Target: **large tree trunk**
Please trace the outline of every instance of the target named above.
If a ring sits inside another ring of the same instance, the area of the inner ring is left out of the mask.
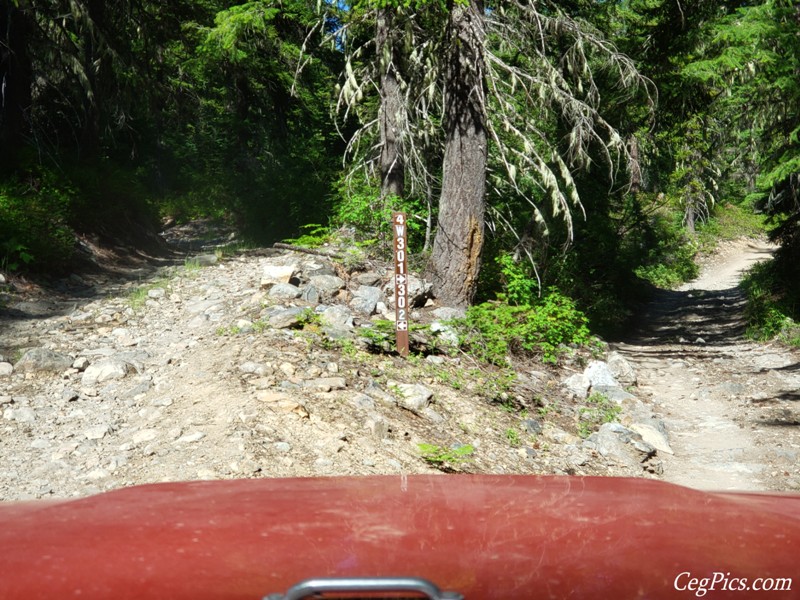
[[[449,37],[450,47],[445,76],[445,117],[446,135],[438,225],[431,261],[431,276],[436,297],[445,304],[462,307],[468,305],[474,297],[480,268],[484,234],[485,188],[487,149],[484,68],[484,8],[481,0],[471,0],[469,5],[450,3]]]
[[[32,101],[32,70],[27,48],[30,25],[25,9],[16,7],[15,3],[10,0],[0,0],[0,170],[11,169],[17,164],[20,150],[29,131],[29,122],[27,117]]]
[[[376,43],[381,73],[380,85],[381,103],[379,115],[379,121],[381,144],[380,169],[381,173],[381,195],[402,197],[404,192],[404,166],[400,136],[402,127],[403,101],[397,74],[398,56],[396,33],[393,27],[393,13],[391,8],[383,8],[378,11],[376,30]]]

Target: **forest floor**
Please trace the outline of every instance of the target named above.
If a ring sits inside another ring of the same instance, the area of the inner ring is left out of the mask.
[[[797,352],[774,345],[752,343],[743,339],[743,299],[736,285],[742,267],[769,256],[770,248],[755,242],[733,242],[705,263],[700,279],[680,290],[661,292],[642,316],[640,331],[616,347],[638,371],[638,385],[629,389],[640,410],[655,414],[667,425],[668,446],[644,457],[629,447],[579,435],[584,404],[564,387],[565,378],[583,369],[587,357],[576,357],[557,370],[532,363],[519,370],[512,388],[497,374],[463,355],[399,356],[368,352],[349,338],[337,341],[315,325],[298,329],[273,325],[303,301],[278,299],[262,285],[265,269],[287,264],[345,280],[332,304],[347,309],[370,276],[385,280],[386,265],[368,265],[368,272],[346,273],[328,259],[274,249],[250,250],[219,259],[207,249],[230,242],[230,235],[189,227],[172,228],[165,237],[175,251],[169,259],[155,259],[92,247],[92,259],[102,267],[43,284],[15,278],[0,296],[0,500],[78,496],[130,485],[162,481],[256,477],[358,475],[446,471],[655,477],[704,489],[800,490],[800,360]],[[422,395],[424,408],[408,408],[406,393]],[[433,307],[415,310],[415,319],[430,322]],[[425,459],[420,444],[435,448],[440,456]],[[357,318],[350,336],[370,320]],[[458,456],[459,447],[473,450],[468,456]],[[199,253],[204,260],[183,261]]]
[[[800,352],[776,343],[756,343],[745,338],[744,296],[738,284],[744,271],[756,262],[769,259],[774,248],[762,241],[744,239],[725,243],[703,262],[698,279],[672,291],[660,291],[641,316],[641,328],[617,348],[636,366],[638,377],[638,394],[659,408],[669,431],[673,455],[663,454],[665,480],[701,489],[800,490]]]

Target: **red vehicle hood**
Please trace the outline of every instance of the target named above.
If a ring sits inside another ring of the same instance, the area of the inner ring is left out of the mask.
[[[706,493],[650,480],[576,477],[434,475],[222,481],[145,485],[75,500],[41,501],[0,505],[0,599],[72,599],[259,599],[312,577],[416,576],[431,580],[443,589],[459,591],[466,599],[559,598],[695,598],[691,578],[720,578],[708,598],[747,598],[744,586],[780,578],[783,591],[772,591],[770,598],[800,598],[800,581],[785,582],[800,572],[800,496]]]

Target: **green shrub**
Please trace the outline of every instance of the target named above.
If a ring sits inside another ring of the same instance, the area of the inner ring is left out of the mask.
[[[475,450],[473,446],[467,444],[448,449],[440,446],[424,443],[419,443],[418,447],[423,458],[430,464],[441,468],[448,464],[453,465],[457,465],[470,459]]]
[[[657,242],[648,252],[643,264],[634,270],[636,275],[658,287],[668,289],[674,288],[683,283],[692,280],[698,275],[699,269],[695,261],[698,248],[697,242],[687,236],[680,226],[662,221],[659,226],[660,234]]]
[[[800,346],[800,326],[794,319],[797,315],[797,306],[789,300],[793,295],[784,289],[786,282],[782,280],[773,262],[763,262],[752,267],[741,283],[747,298],[745,313],[748,324],[747,335],[754,339],[764,341],[777,338],[794,346]]]
[[[540,290],[539,281],[531,274],[532,268],[529,262],[517,262],[510,254],[503,254],[495,258],[500,270],[501,282],[505,291],[498,294],[498,299],[506,301],[509,305],[524,306],[532,304],[538,295]]]
[[[367,182],[358,187],[354,186],[341,185],[338,191],[338,198],[332,222],[335,227],[347,227],[355,229],[356,240],[363,249],[367,245],[376,246],[376,250],[389,254],[394,235],[391,226],[391,217],[393,212],[405,212],[408,216],[407,225],[409,249],[420,250],[424,237],[425,219],[419,217],[425,214],[427,209],[417,200],[399,198],[395,196],[381,197],[378,185]]]
[[[588,437],[591,433],[595,431],[603,424],[615,421],[621,412],[622,408],[602,393],[594,392],[586,399],[586,405],[579,410],[579,414],[580,420],[578,426],[579,435],[584,438]]]
[[[764,234],[766,230],[766,216],[762,213],[755,212],[752,207],[745,205],[739,205],[731,203],[720,203],[715,208],[709,220],[698,224],[697,231],[700,241],[701,247],[706,248],[712,247],[720,240],[733,240],[743,237],[756,237]]]
[[[57,185],[52,176],[45,173],[24,183],[4,183],[0,185],[0,268],[14,270],[26,266],[37,270],[62,268],[66,265],[73,252],[74,237],[68,223],[68,216],[75,193],[70,187]]]
[[[301,226],[303,233],[298,237],[285,240],[288,243],[307,248],[315,248],[320,247],[329,242],[331,237],[329,228],[318,224],[309,224]]]
[[[489,302],[470,307],[465,318],[454,322],[460,333],[461,345],[466,351],[480,359],[501,366],[506,365],[509,354],[540,357],[544,362],[556,363],[566,347],[588,345],[592,340],[585,315],[577,309],[574,302],[551,288],[534,306],[512,306],[499,302]]]

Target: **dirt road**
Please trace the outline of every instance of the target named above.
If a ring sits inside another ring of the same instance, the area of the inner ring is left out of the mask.
[[[699,489],[800,490],[800,353],[776,345],[755,343],[745,338],[744,297],[737,285],[744,270],[756,262],[769,259],[772,248],[765,243],[748,240],[730,244],[704,266],[697,280],[676,290],[661,292],[647,310],[640,329],[618,348],[638,368],[640,396],[648,397],[667,423],[673,455],[664,454],[665,480]]]

